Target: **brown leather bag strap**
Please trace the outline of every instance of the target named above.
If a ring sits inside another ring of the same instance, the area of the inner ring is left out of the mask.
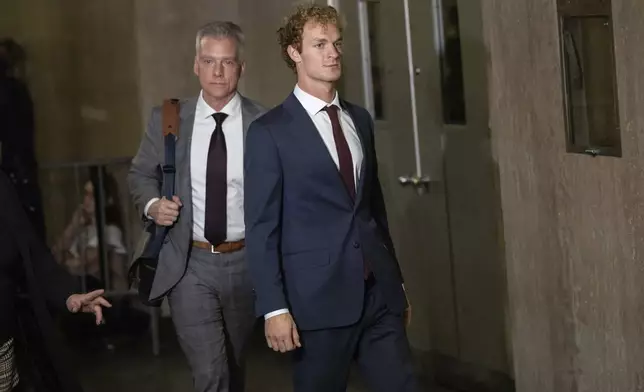
[[[179,117],[180,105],[178,99],[165,99],[163,103],[162,110],[162,116],[163,136],[167,136],[168,134],[172,134],[178,137],[179,135]]]

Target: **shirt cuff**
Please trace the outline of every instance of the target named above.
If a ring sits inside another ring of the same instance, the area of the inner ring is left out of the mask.
[[[272,312],[267,313],[264,317],[265,320],[269,320],[268,319],[278,315],[283,314],[289,313],[289,310],[285,308],[284,309],[280,309]]]
[[[145,206],[144,211],[144,215],[149,219],[153,219],[148,213],[148,211],[151,205],[155,202],[161,199],[157,198],[152,198]]]

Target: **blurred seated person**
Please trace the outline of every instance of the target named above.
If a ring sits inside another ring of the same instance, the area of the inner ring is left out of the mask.
[[[17,192],[8,176],[0,170],[0,258],[0,392],[19,391],[49,391],[78,392],[82,390],[71,372],[65,365],[64,347],[59,343],[50,310],[65,310],[72,313],[82,312],[94,314],[94,325],[100,325],[103,320],[103,308],[112,306],[102,297],[103,291],[99,290],[86,294],[77,294],[76,280],[55,262],[41,237],[37,233],[22,206]]]
[[[91,179],[84,184],[82,204],[78,206],[64,231],[53,247],[54,254],[58,262],[66,267],[70,273],[76,276],[85,278],[88,289],[104,288],[109,290],[122,291],[127,290],[126,270],[127,256],[127,251],[124,245],[121,214],[116,181],[112,175],[103,172],[104,202],[105,221],[103,228],[103,236],[109,268],[110,287],[104,287],[104,279],[100,261],[98,214],[100,210],[96,208],[98,199],[98,168],[92,168],[90,175]]]

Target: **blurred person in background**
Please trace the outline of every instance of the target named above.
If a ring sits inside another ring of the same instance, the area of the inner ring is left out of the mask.
[[[23,79],[26,56],[23,48],[10,38],[0,39],[0,169],[7,174],[19,195],[21,203],[38,234],[43,239],[45,235],[45,228],[41,196],[38,180],[34,141],[34,118],[32,98]]]
[[[123,295],[128,291],[126,276],[128,252],[124,242],[124,230],[122,210],[116,178],[103,167],[90,167],[89,179],[83,185],[80,205],[75,209],[70,220],[52,248],[55,257],[58,263],[65,267],[70,274],[76,277],[80,287],[87,291],[103,289],[107,290],[106,295],[112,299],[114,307],[105,314],[111,322],[99,330],[93,327],[91,317],[63,317],[61,321],[68,342],[82,349],[95,350],[113,350],[120,346],[124,346],[123,339],[132,339],[147,330],[149,316],[147,312],[135,309],[130,296]],[[105,249],[105,262],[101,263],[102,245]]]
[[[82,202],[75,210],[69,222],[52,248],[54,254],[58,262],[66,267],[71,274],[80,278],[84,281],[88,290],[94,290],[102,288],[121,292],[127,290],[126,272],[127,250],[124,244],[123,225],[117,182],[114,176],[105,172],[104,168],[91,168],[90,179],[83,184]],[[98,170],[103,170],[104,205],[102,209],[105,221],[102,227],[98,227],[97,223],[101,210],[96,208],[98,198],[99,180]],[[107,256],[108,270],[104,271],[100,262],[99,231],[102,233]],[[105,272],[109,273],[110,287],[105,287]]]
[[[0,392],[19,391],[50,391],[79,392],[81,388],[66,365],[65,348],[60,344],[50,311],[55,310],[65,310],[72,313],[80,312],[93,314],[96,326],[103,322],[103,308],[112,306],[102,297],[102,290],[84,294],[74,294],[78,291],[74,278],[57,264],[43,241],[36,232],[21,206],[20,198],[8,176],[0,171],[0,259]]]

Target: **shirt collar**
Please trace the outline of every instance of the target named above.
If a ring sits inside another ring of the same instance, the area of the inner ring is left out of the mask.
[[[197,118],[201,119],[205,119],[212,116],[217,111],[211,107],[207,104],[203,97],[203,89],[199,95],[196,108],[196,114]],[[224,106],[220,112],[227,114],[229,116],[233,116],[240,112],[241,106],[241,98],[239,93],[235,93],[232,99]]]
[[[328,103],[304,91],[297,85],[296,85],[293,92],[296,97],[310,116],[313,116],[319,112],[327,106],[335,105],[339,108],[342,108],[340,104],[338,92],[336,91],[333,99],[331,103]]]

